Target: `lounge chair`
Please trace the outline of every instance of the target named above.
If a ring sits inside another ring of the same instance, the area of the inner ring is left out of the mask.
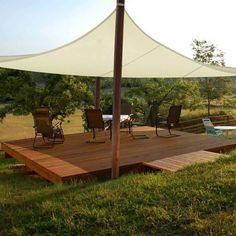
[[[64,141],[64,135],[62,127],[62,122],[58,122],[57,124],[53,125],[52,122],[52,110],[48,107],[36,107],[33,112],[35,134],[35,137],[33,143],[33,148],[37,147],[36,145],[36,141],[38,137],[42,137],[43,140],[45,144],[47,144],[51,146],[56,143],[63,143]]]
[[[92,130],[93,134],[93,139],[87,142],[104,143],[106,142],[104,141],[100,141],[96,140],[96,129],[104,130],[105,132],[105,124],[102,115],[102,111],[99,109],[85,109],[85,115],[87,123],[87,128]],[[111,136],[111,126],[110,128],[110,138]],[[105,134],[106,136],[106,131]]]
[[[223,131],[221,130],[217,130],[215,129],[213,124],[210,119],[211,118],[206,118],[208,117],[202,119],[205,129],[207,135],[216,136],[216,137],[219,136],[223,135]]]
[[[159,120],[159,117],[156,121],[156,135],[160,137],[166,137],[166,138],[179,136],[179,135],[171,133],[171,128],[172,128],[179,123],[180,115],[181,115],[182,105],[173,105],[169,108],[169,112],[167,117],[166,120],[162,121]],[[158,126],[163,126],[168,128],[169,134],[169,135],[164,136],[160,136],[158,133],[157,128],[158,130]]]

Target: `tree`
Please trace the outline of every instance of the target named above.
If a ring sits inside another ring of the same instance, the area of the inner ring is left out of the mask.
[[[32,112],[34,107],[39,106],[50,106],[53,110],[53,114],[55,118],[63,120],[65,118],[74,113],[75,109],[80,107],[86,104],[90,104],[93,100],[93,95],[88,85],[83,78],[73,76],[49,74],[42,74],[39,79],[36,80],[31,73],[18,71],[6,70],[1,70],[1,81],[0,93],[5,94],[0,100],[6,104],[0,108],[0,119],[3,119],[7,113],[12,113],[16,115],[28,114]]]
[[[29,72],[27,72],[16,70],[0,69],[0,103],[4,104],[0,107],[0,122],[4,118],[7,113],[11,113],[18,114],[17,110],[21,109],[21,115],[22,114],[28,113],[25,108],[26,104],[30,102],[32,95],[31,93],[36,85],[34,80],[32,78],[32,74]],[[21,106],[25,106],[22,109],[19,107],[21,104],[20,103],[25,93],[27,93],[27,98],[25,98],[25,103]]]
[[[134,112],[138,116],[141,112],[142,116],[149,105],[155,105],[158,109],[159,114],[163,114],[167,112],[168,108],[173,104],[182,104],[186,108],[190,108],[192,109],[200,103],[200,96],[197,83],[195,80],[185,79],[145,79],[136,87],[132,87],[128,89],[125,93],[125,97],[133,104],[135,109]]]
[[[0,102],[2,103],[6,103],[10,102],[15,99],[16,94],[20,93],[19,92],[19,88],[21,88],[23,86],[31,86],[29,87],[35,86],[35,81],[33,81],[32,76],[33,75],[29,72],[27,72],[15,70],[1,69],[0,67],[0,94],[1,94],[0,98]]]
[[[210,116],[210,109],[212,100],[219,99],[221,99],[224,95],[229,94],[231,94],[232,80],[225,78],[201,78],[199,82],[200,90],[202,97],[207,100],[208,116]],[[205,64],[221,66],[225,66],[224,57],[224,53],[220,50],[213,44],[207,44],[209,43],[205,40],[200,41],[195,39],[192,44],[193,55],[193,59],[201,63]]]

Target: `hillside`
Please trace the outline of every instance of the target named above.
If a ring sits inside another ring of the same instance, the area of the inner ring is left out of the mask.
[[[225,156],[213,163],[194,165],[176,173],[157,173],[136,174],[124,176],[115,181],[107,180],[96,182],[76,182],[68,184],[53,185],[47,182],[27,175],[23,172],[16,171],[9,167],[16,162],[12,159],[5,159],[1,155],[0,162],[0,235],[236,235],[236,151],[229,156]]]

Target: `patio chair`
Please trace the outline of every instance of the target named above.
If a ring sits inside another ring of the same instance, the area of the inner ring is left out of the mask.
[[[105,143],[105,141],[100,141],[96,140],[96,129],[104,130],[105,132],[105,124],[103,120],[102,113],[103,112],[99,109],[85,109],[85,115],[87,124],[87,128],[92,130],[93,134],[93,139],[87,142],[98,143]],[[110,132],[110,136],[111,138],[111,134]],[[106,131],[105,134],[106,136]],[[111,127],[110,128],[111,130]]]
[[[219,136],[223,135],[223,131],[221,130],[217,130],[215,129],[213,124],[210,119],[211,118],[206,118],[208,117],[202,119],[205,129],[207,135],[216,136],[216,137]]]
[[[151,125],[152,117],[157,115],[155,113],[156,110],[153,105],[150,105],[147,109],[145,113],[143,122],[139,122],[133,121],[131,119],[131,125],[130,123],[131,130],[131,134],[134,139],[138,138],[143,139],[148,139],[149,137],[147,135],[143,134],[134,134],[133,129],[134,126],[147,126]]]
[[[130,135],[131,131],[131,121],[132,109],[132,105],[129,103],[121,103],[121,110],[120,114],[123,115],[127,115],[131,118],[121,123],[123,124],[120,124],[124,127],[128,127],[128,132]]]
[[[51,146],[56,143],[63,143],[64,141],[64,135],[62,127],[62,122],[59,122],[54,125],[52,123],[52,112],[51,108],[47,107],[36,107],[33,112],[35,134],[35,137],[33,143],[33,148],[37,147],[36,145],[36,141],[38,137],[42,137],[43,140],[45,144],[49,144]]]
[[[121,110],[120,114],[123,115],[131,115],[132,111],[132,105],[129,103],[121,103]]]
[[[181,135],[173,134],[171,132],[171,128],[172,128],[179,123],[180,115],[181,115],[182,105],[173,105],[169,108],[169,112],[167,117],[166,120],[162,121],[159,120],[160,118],[156,120],[156,135],[160,137],[164,137],[167,138],[180,136]],[[158,130],[158,126],[163,126],[168,128],[169,134],[169,135],[164,136],[160,136],[158,133],[157,128]]]

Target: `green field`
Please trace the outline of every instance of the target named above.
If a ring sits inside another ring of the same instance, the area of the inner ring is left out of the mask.
[[[0,125],[0,142],[1,142],[26,138],[34,137],[34,135],[33,120],[32,115],[25,116],[21,116],[7,115],[7,116]],[[81,117],[82,113],[80,110],[75,112],[75,114],[71,115],[63,124],[63,129],[66,134],[73,133],[79,133],[83,132],[82,119]]]
[[[54,185],[42,180],[37,179],[9,168],[16,162],[12,159],[4,159],[0,154],[0,235],[119,235],[215,235],[236,235],[236,151],[229,156],[225,156],[213,163],[194,165],[176,173],[165,172],[161,173],[133,174],[125,176],[113,181],[91,182],[74,182],[70,184],[58,184]]]

